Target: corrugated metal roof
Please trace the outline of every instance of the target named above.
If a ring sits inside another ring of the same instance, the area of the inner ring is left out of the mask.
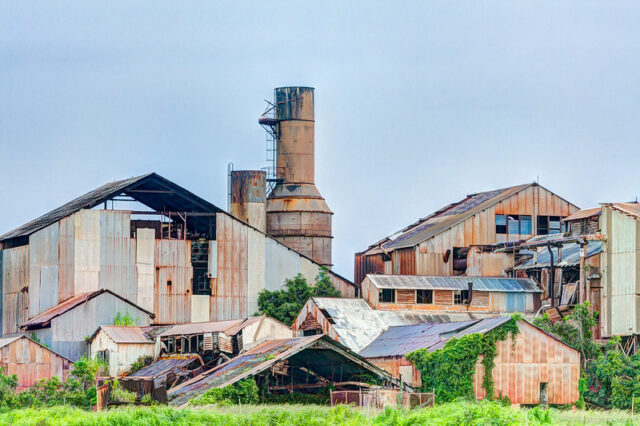
[[[558,263],[558,247],[551,247],[554,258],[554,266],[562,268],[580,265],[580,252],[581,248],[578,243],[570,243],[562,245],[562,258]],[[514,267],[514,270],[543,269],[550,267],[550,256],[547,247],[541,247],[538,252],[537,261],[532,258],[521,264]],[[587,245],[587,258],[601,253],[604,247],[604,241],[589,241]]]
[[[488,191],[469,195],[464,199],[448,206],[402,230],[399,236],[397,233],[387,239],[389,240],[381,245],[386,250],[391,250],[415,246],[421,242],[439,233],[510,196],[534,184],[530,183],[497,190]]]
[[[563,221],[566,222],[588,218],[594,216],[601,215],[601,207],[596,207],[594,208],[584,209],[564,218]]]
[[[154,314],[146,310],[117,294],[107,289],[101,289],[93,292],[82,293],[73,297],[37,315],[21,325],[20,326],[21,329],[29,329],[47,327],[52,319],[67,312],[72,309],[104,293],[108,293],[124,301],[149,315],[153,318]]]
[[[148,339],[147,336],[141,327],[133,326],[126,326],[104,325],[100,327],[115,343],[149,343],[154,344],[153,340]]]
[[[313,297],[313,302],[328,315],[327,320],[332,321],[332,328],[339,337],[340,342],[357,353],[379,336],[381,332],[392,326],[407,325],[426,323],[442,323],[464,321],[485,318],[494,315],[481,313],[438,313],[407,311],[393,311],[373,310],[364,299],[330,298],[325,298]]]
[[[479,291],[500,292],[531,292],[538,293],[542,292],[537,286],[533,280],[521,278],[495,277],[444,276],[395,275],[384,275],[370,274],[366,277],[378,288],[445,290],[468,290],[468,283],[473,283],[473,290]]]
[[[138,378],[156,377],[165,374],[174,369],[178,369],[186,367],[195,360],[200,360],[200,365],[204,364],[200,356],[196,354],[184,354],[180,355],[171,355],[159,358],[158,360],[147,366],[125,377],[133,379]]]
[[[400,326],[390,327],[359,353],[366,358],[372,358],[398,356],[403,356],[410,352],[420,349],[427,349],[431,352],[443,347],[447,341],[454,337],[459,338],[465,335],[476,333],[485,333],[509,321],[510,316],[497,317],[471,321],[437,324],[420,324],[408,326]]]
[[[245,319],[240,319],[236,320],[218,321],[211,322],[189,323],[176,325],[165,331],[159,334],[159,337],[175,336],[182,335],[189,335],[219,332],[225,332],[225,330],[243,323]]]
[[[17,335],[13,336],[0,338],[0,348],[1,348],[23,337],[26,337],[23,335]]]
[[[640,203],[637,203],[634,202],[630,203],[608,203],[604,205],[610,206],[614,208],[624,212],[635,216],[640,217]]]
[[[214,213],[223,211],[214,205],[155,173],[150,173],[123,180],[108,183],[81,196],[1,236],[0,241],[18,237],[27,236],[82,209],[90,209],[122,193],[126,193],[140,202],[157,211],[204,212]],[[127,193],[128,189],[134,192]]]
[[[283,360],[288,359],[306,349],[314,347],[316,343],[323,343],[322,350],[333,348],[339,353],[343,351],[359,360],[358,367],[391,379],[388,373],[369,363],[357,354],[349,352],[347,348],[323,335],[316,335],[312,336],[288,338],[268,341],[231,360],[184,383],[169,391],[170,405],[183,405],[190,399],[212,388],[220,388],[232,384],[241,379],[258,374],[266,370],[276,363]]]

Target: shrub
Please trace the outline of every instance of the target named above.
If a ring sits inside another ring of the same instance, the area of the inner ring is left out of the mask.
[[[148,355],[144,355],[137,358],[131,366],[129,372],[130,374],[136,372],[145,367],[149,365],[153,362],[153,356]]]
[[[207,405],[221,405],[244,404],[255,404],[259,403],[259,390],[254,378],[240,380],[234,384],[221,388],[210,389],[199,397],[190,401],[190,405],[196,406]]]
[[[133,318],[129,312],[126,312],[123,316],[119,311],[116,316],[113,320],[113,324],[119,326],[132,326],[136,325],[137,321],[137,318]]]

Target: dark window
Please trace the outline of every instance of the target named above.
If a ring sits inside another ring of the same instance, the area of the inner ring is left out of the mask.
[[[97,351],[96,356],[98,359],[98,360],[102,361],[107,364],[109,364],[109,350],[100,350],[102,351]]]
[[[538,216],[537,221],[537,234],[540,235],[547,235],[549,232],[548,220],[548,216]]]
[[[211,295],[211,290],[210,279],[208,276],[206,268],[193,268],[193,295]]]
[[[431,290],[417,290],[416,298],[417,304],[432,304],[433,302],[433,291]]]
[[[454,304],[467,304],[469,299],[469,291],[467,290],[460,290],[454,292]]]
[[[303,336],[310,336],[314,335],[321,334],[321,330],[315,329],[310,329],[308,330],[304,330],[303,332]]]
[[[386,303],[394,303],[395,301],[395,290],[393,289],[380,289],[379,294],[379,302]]]
[[[519,229],[519,216],[517,215],[510,215],[507,217],[508,227],[508,234],[520,234]]]
[[[507,223],[506,219],[506,215],[496,215],[496,234],[506,234],[507,229],[506,225]]]

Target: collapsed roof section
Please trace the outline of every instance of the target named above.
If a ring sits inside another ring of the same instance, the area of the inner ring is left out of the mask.
[[[317,382],[317,386],[326,386],[330,384],[350,382],[360,382],[363,376],[371,375],[389,383],[397,383],[390,374],[370,363],[344,346],[322,335],[301,337],[268,341],[237,357],[184,383],[169,391],[169,400],[171,405],[182,406],[192,399],[212,388],[222,388],[246,378],[256,376],[269,371],[286,376],[291,388],[312,387],[308,380]]]

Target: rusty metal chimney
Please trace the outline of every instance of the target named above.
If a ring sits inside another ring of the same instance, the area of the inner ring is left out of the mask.
[[[230,213],[234,216],[265,233],[266,231],[266,172],[257,170],[230,171],[230,194],[231,198],[230,209]]]
[[[275,154],[275,185],[267,198],[267,232],[286,245],[306,255],[322,265],[331,266],[332,236],[331,211],[316,187],[314,181],[314,89],[309,87],[282,87],[275,90],[271,116],[263,115],[260,119],[260,124],[269,128],[276,141]]]

